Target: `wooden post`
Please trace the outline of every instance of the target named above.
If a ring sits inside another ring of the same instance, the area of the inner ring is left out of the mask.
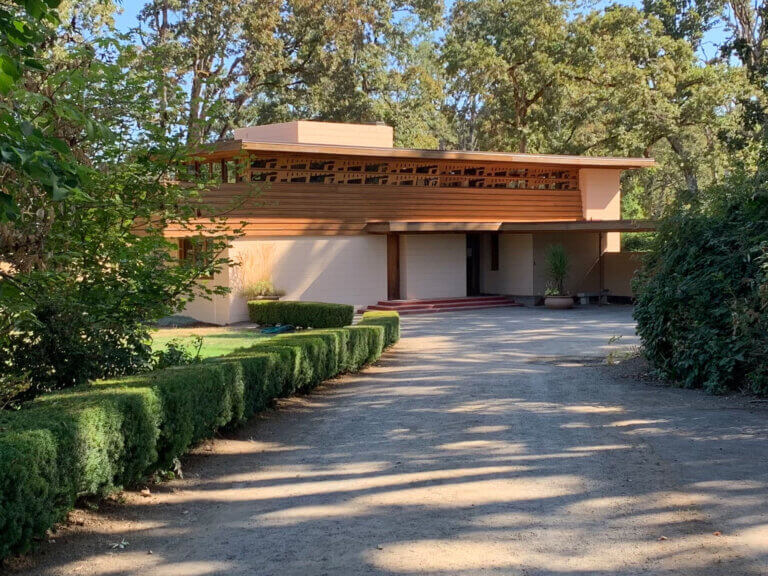
[[[387,233],[387,296],[388,300],[400,300],[400,238],[398,233]]]
[[[602,305],[603,301],[604,279],[604,270],[603,247],[603,232],[598,232],[598,254],[599,276],[599,288],[598,305]]]

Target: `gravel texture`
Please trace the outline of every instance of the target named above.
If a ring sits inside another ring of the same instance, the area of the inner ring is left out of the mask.
[[[768,574],[768,404],[747,396],[720,397],[662,386],[646,375],[639,359],[608,367],[601,358],[621,359],[636,342],[630,307],[611,306],[550,313],[544,309],[512,308],[403,317],[403,338],[374,368],[325,384],[310,396],[285,400],[235,435],[203,445],[183,461],[186,478],[150,487],[150,495],[132,491],[95,511],[77,510],[71,520],[29,557],[12,562],[10,573],[45,575],[207,576],[212,575],[556,575],[560,576],[666,574],[699,576]]]

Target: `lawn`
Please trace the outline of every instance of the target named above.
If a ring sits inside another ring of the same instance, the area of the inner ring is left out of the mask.
[[[201,327],[197,328],[160,328],[152,332],[152,351],[162,350],[170,342],[174,340],[180,341],[184,346],[193,351],[196,346],[195,337],[200,336],[204,339],[200,353],[202,358],[214,357],[228,354],[236,349],[252,345],[258,340],[267,336],[259,333],[256,329],[239,327]]]

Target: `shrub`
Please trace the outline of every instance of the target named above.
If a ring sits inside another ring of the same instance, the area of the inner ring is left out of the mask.
[[[350,356],[350,364],[359,366],[377,361],[380,357],[385,346],[385,335],[386,331],[385,326],[376,324],[363,324],[362,322],[357,325],[348,327],[350,334],[350,341],[354,341],[355,347],[353,351],[354,356]]]
[[[261,296],[282,296],[285,292],[278,290],[276,290],[271,280],[259,280],[248,285],[243,289],[241,294],[247,299],[255,298]]]
[[[746,387],[757,393],[768,394],[768,254],[768,197],[745,183],[725,187],[716,194],[722,199],[705,209],[679,209],[664,221],[634,285],[638,295],[635,314],[645,353],[652,365],[666,377],[687,387],[701,387],[716,393]]]
[[[291,301],[249,301],[248,306],[250,320],[258,324],[267,325],[287,324],[309,328],[333,328],[346,326],[352,323],[354,312],[353,306],[341,304]]]
[[[562,244],[554,244],[548,247],[546,258],[546,264],[547,274],[551,280],[551,284],[547,289],[548,295],[555,296],[567,295],[565,287],[565,282],[570,269],[570,260],[567,252],[565,248]]]
[[[216,430],[238,424],[267,405],[274,398],[300,389],[307,390],[325,379],[357,368],[380,357],[388,329],[390,339],[396,339],[399,332],[397,314],[370,315],[356,326],[277,336],[221,358],[110,380],[105,380],[36,398],[18,411],[0,411],[0,557],[27,551],[32,542],[66,514],[80,495],[103,495],[117,487],[131,485],[158,468],[166,468],[190,446],[213,435]]]
[[[399,340],[400,336],[400,321],[398,312],[388,311],[370,311],[364,313],[359,325],[378,325],[383,326],[385,330],[384,343],[384,347],[391,346]]]

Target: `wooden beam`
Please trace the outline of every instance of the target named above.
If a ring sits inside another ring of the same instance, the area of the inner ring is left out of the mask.
[[[652,231],[656,229],[658,222],[647,220],[616,220],[612,221],[556,221],[538,222],[534,221],[524,222],[403,222],[399,221],[379,222],[367,222],[365,231],[371,233],[387,233],[391,232],[410,233],[455,232],[495,231],[513,233],[527,233],[545,231],[621,232],[629,232]]]
[[[401,298],[400,285],[400,235],[396,233],[387,233],[387,296],[388,300],[398,300]]]

